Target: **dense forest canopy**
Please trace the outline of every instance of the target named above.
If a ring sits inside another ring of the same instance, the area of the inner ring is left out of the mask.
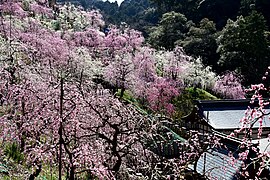
[[[242,15],[246,16],[250,11],[251,9],[256,10],[262,14],[266,18],[268,27],[270,23],[270,16],[268,12],[270,6],[270,2],[263,0],[228,0],[224,1],[220,0],[126,0],[121,3],[118,7],[116,2],[111,4],[109,1],[93,0],[56,0],[59,2],[70,2],[81,5],[85,8],[98,8],[103,12],[105,16],[108,16],[112,19],[108,23],[112,23],[124,21],[125,22],[131,22],[127,24],[133,25],[137,20],[132,17],[139,15],[141,21],[144,21],[148,18],[143,16],[151,12],[148,11],[155,11],[153,18],[151,16],[153,24],[157,23],[155,15],[159,18],[166,12],[174,11],[185,15],[188,19],[196,23],[200,22],[203,18],[207,18],[212,21],[216,24],[219,30],[225,26],[228,19],[232,19],[235,20],[237,16]],[[113,15],[118,14],[118,17]]]

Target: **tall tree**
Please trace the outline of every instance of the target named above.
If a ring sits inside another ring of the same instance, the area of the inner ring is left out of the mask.
[[[200,21],[200,22],[198,26],[191,26],[188,33],[187,34],[185,39],[181,41],[181,40],[177,41],[177,44],[182,45],[185,50],[185,52],[189,55],[197,57],[201,57],[203,63],[207,66],[211,66],[214,68],[212,69],[217,69],[217,62],[219,57],[217,53],[216,54],[217,46],[216,40],[217,36],[216,33],[217,31],[215,25],[215,23],[206,18],[205,18]]]
[[[174,11],[178,13],[184,14],[188,19],[197,20],[198,20],[198,16],[194,14],[197,14],[200,1],[201,0],[151,0],[153,3],[157,5],[158,10],[160,14],[163,14],[169,12]]]
[[[245,15],[245,16],[249,14],[252,10],[255,10],[261,13],[262,13],[265,18],[267,22],[268,27],[270,27],[270,16],[268,12],[269,12],[270,4],[270,2],[265,0],[241,0],[240,14]]]
[[[175,42],[180,39],[184,39],[185,35],[185,34],[188,30],[187,25],[187,18],[182,14],[173,11],[163,14],[158,26],[152,28],[152,31],[149,36],[149,41],[154,47],[158,48],[162,47],[171,50],[175,47]]]
[[[218,39],[218,51],[221,55],[219,62],[222,67],[226,69],[232,70],[236,70],[244,76],[244,84],[248,84],[253,83],[260,82],[265,68],[269,63],[269,54],[268,41],[266,36],[266,32],[267,28],[266,26],[264,17],[259,13],[253,10],[250,15],[245,17],[239,16],[236,21],[228,20],[227,24],[222,31],[221,35]]]

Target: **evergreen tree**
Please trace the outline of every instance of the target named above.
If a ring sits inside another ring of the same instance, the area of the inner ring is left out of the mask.
[[[269,51],[267,38],[265,34],[267,29],[266,23],[264,17],[259,13],[253,10],[250,15],[245,17],[239,16],[236,21],[228,20],[227,24],[222,31],[220,36],[218,39],[218,51],[221,57],[220,56],[219,64],[225,69],[232,70],[236,70],[244,76],[246,84],[260,82],[261,79],[266,67],[269,65]]]
[[[163,14],[162,18],[160,21],[158,26],[152,28],[152,31],[149,36],[149,41],[153,46],[157,48],[159,47],[163,47],[167,49],[171,50],[174,48],[176,40],[183,40],[188,29],[187,28],[187,18],[182,14],[173,11],[168,13]]]
[[[217,46],[216,40],[217,34],[216,36],[217,29],[216,31],[215,23],[206,18],[205,18],[200,21],[200,22],[198,26],[193,26],[190,28],[186,38],[182,41],[178,41],[177,44],[182,45],[185,50],[185,52],[189,55],[191,55],[197,57],[201,57],[204,64],[208,66],[212,66],[215,69],[217,69],[217,62],[219,57],[217,53],[216,54]]]

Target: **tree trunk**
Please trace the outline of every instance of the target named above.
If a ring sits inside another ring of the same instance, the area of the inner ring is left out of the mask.
[[[72,166],[70,170],[70,173],[69,180],[75,180],[75,168]]]
[[[114,165],[112,170],[115,172],[118,172],[120,168],[122,161],[122,160],[119,154],[117,154],[117,158],[118,158],[115,164]]]
[[[63,151],[62,153],[63,136],[63,124],[62,119],[63,121],[63,106],[64,92],[63,85],[64,81],[62,76],[61,78],[60,87],[60,113],[59,111],[60,115],[60,122],[59,133],[58,131],[59,135],[59,165],[58,169],[59,177],[60,180],[62,179],[62,155]]]
[[[25,148],[25,132],[23,132],[20,139],[20,152],[24,152]]]
[[[42,169],[42,165],[40,164],[39,164],[37,169],[34,171],[36,172],[34,172],[29,176],[29,180],[34,180],[37,176],[38,178],[38,176],[40,173]]]
[[[124,95],[125,88],[123,87],[122,86],[120,93],[120,98],[122,99]]]

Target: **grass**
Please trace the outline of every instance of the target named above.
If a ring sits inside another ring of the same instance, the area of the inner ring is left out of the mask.
[[[4,154],[8,157],[6,158],[11,159],[16,162],[19,163],[24,161],[24,155],[20,152],[20,148],[18,144],[14,142],[12,143],[8,143],[5,145]]]
[[[218,99],[217,97],[204,90],[199,88],[195,88],[191,87],[192,88],[188,88],[184,89],[182,93],[172,101],[175,107],[175,112],[173,116],[174,119],[181,119],[181,117],[188,115],[192,110],[194,106],[193,101],[196,100],[214,100]]]
[[[184,90],[190,94],[192,100],[215,100],[219,99],[215,96],[204,90],[199,88],[195,88],[191,87],[192,88],[188,88]]]
[[[142,104],[135,98],[133,96],[131,92],[127,90],[125,90],[122,99],[123,100],[129,104],[132,104],[138,111],[144,115],[149,115],[149,113],[146,108],[142,106]],[[120,89],[119,89],[116,94],[117,97],[120,97]]]

